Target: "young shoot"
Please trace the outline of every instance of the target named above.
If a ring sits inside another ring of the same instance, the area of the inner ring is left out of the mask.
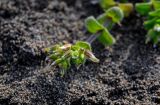
[[[105,10],[105,11],[111,7],[116,6],[120,8],[121,10],[122,8],[122,12],[123,11],[125,16],[128,17],[129,15],[133,10],[133,4],[132,3],[128,3],[128,0],[120,0],[120,2],[116,2],[115,0],[100,0],[99,2],[101,7]]]
[[[160,1],[158,0],[151,0],[150,2],[138,3],[136,4],[136,8],[137,12],[144,16],[146,16],[146,20],[147,19],[144,23],[144,26],[147,31],[148,29],[148,32],[146,36],[146,43],[151,42],[153,42],[155,48],[160,41]]]
[[[90,44],[86,42],[82,41],[79,41],[74,44],[59,44],[55,45],[52,47],[46,48],[46,50],[45,50],[48,54],[49,56],[45,59],[48,60],[51,62],[51,66],[55,66],[57,65],[62,69],[61,74],[62,77],[65,74],[66,70],[70,68],[72,63],[73,64],[77,65],[76,66],[76,67],[80,67],[80,65],[84,64],[86,60],[87,59],[88,59],[94,62],[98,63],[99,61],[100,60],[96,58],[92,52],[92,50]]]
[[[110,34],[109,30],[111,30],[114,25],[114,24],[118,23],[116,24],[120,24],[120,23],[124,16],[122,10],[120,8],[116,7],[113,7],[109,9],[103,14],[98,17],[97,18],[97,19],[92,16],[88,17],[85,21],[85,24],[87,29],[90,33],[94,34],[94,36],[98,38],[98,39],[102,44],[106,46],[111,45],[112,45],[116,42],[114,37]]]
[[[100,15],[97,19],[92,16],[88,17],[85,21],[85,24],[88,31],[95,35],[91,35],[87,40],[88,41],[79,41],[74,44],[59,44],[55,45],[52,47],[46,48],[45,52],[46,51],[48,55],[48,56],[46,60],[48,60],[51,62],[51,66],[58,66],[62,69],[61,72],[62,77],[68,69],[72,66],[70,65],[73,64],[77,67],[79,68],[81,65],[85,63],[87,59],[92,61],[93,62],[97,63],[100,61],[94,55],[92,51],[91,45],[93,41],[95,41],[97,38],[103,45],[107,46],[108,45],[112,45],[115,43],[115,39],[109,32],[114,25],[115,23],[120,24],[120,23],[124,16],[123,17],[123,13],[121,9],[117,7],[113,7],[109,9],[108,9],[104,14]]]

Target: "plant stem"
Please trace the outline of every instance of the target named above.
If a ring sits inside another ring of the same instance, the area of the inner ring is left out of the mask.
[[[91,35],[86,41],[91,44],[99,37],[101,32],[98,32],[98,33]]]

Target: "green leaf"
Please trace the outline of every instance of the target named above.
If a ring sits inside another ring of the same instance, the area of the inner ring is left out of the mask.
[[[95,33],[103,29],[103,26],[92,16],[88,17],[85,21],[85,25],[88,31],[92,33]]]
[[[160,19],[157,19],[156,22],[158,24],[160,24]]]
[[[122,22],[122,20],[124,17],[123,11],[118,7],[113,7],[109,9],[105,12],[107,16],[107,17],[111,18],[114,23],[119,23],[121,20]]]
[[[142,15],[147,15],[152,9],[152,3],[150,2],[146,2],[148,3],[136,3],[135,7],[136,11]]]
[[[77,56],[76,54],[77,58],[73,58],[72,56],[72,60],[73,64],[75,64],[78,68],[81,64],[85,63],[85,61],[86,59],[84,55],[84,51],[80,50],[80,52],[79,50]]]
[[[56,45],[46,48],[45,47],[45,52],[48,53],[54,53],[52,52],[56,50],[59,49],[60,45],[56,44]]]
[[[77,51],[71,51],[71,55],[73,59],[78,59],[79,55],[79,50],[75,50]]]
[[[97,18],[97,20],[100,24],[104,25],[104,28],[108,28],[106,29],[111,30],[115,23],[112,21],[112,19],[107,16],[107,13],[105,13],[101,15]]]
[[[150,20],[144,22],[144,25],[145,29],[149,30],[149,29],[153,28],[158,18],[157,17]]]
[[[106,46],[107,45],[113,45],[115,43],[115,39],[114,38],[109,32],[107,29],[104,29],[102,33],[98,38],[100,42]]]
[[[54,54],[52,54],[47,58],[54,60],[58,59],[58,56]]]
[[[99,2],[101,7],[105,10],[111,7],[116,5],[116,2],[113,0],[100,0],[100,2]]]
[[[85,59],[84,52],[82,55],[80,52],[79,57],[83,62]]]
[[[77,59],[72,59],[73,64],[74,64],[79,67],[79,66],[85,62],[86,58],[84,56],[84,59],[79,58]]]
[[[131,12],[133,11],[133,4],[131,3],[120,3],[118,4],[119,8],[121,8],[126,18],[127,17],[128,17]]]
[[[102,14],[97,17],[97,21],[101,24],[103,25],[103,24],[112,20],[108,19],[108,17],[106,13],[104,13]]]
[[[58,65],[62,68],[61,73],[61,77],[63,77],[66,72],[69,67],[70,69],[71,64],[70,66],[70,59],[66,59],[68,60],[65,60]]]
[[[60,63],[64,60],[63,58],[59,58],[55,60],[51,65],[52,66],[54,66]]]
[[[70,66],[70,62],[67,60],[66,60],[61,63],[61,67],[65,70],[67,70]]]
[[[91,45],[87,42],[81,41],[77,41],[75,45],[80,47],[81,48],[88,50],[91,50]]]
[[[153,6],[155,10],[160,9],[160,0],[152,0]]]
[[[159,33],[155,31],[152,29],[148,31],[146,43],[149,43],[147,42],[151,41],[155,44],[154,45],[158,44],[159,40]]]
[[[149,16],[152,17],[160,17],[160,9],[154,11],[150,12],[149,11]]]
[[[71,51],[78,51],[80,49],[79,46],[73,45],[72,44]]]

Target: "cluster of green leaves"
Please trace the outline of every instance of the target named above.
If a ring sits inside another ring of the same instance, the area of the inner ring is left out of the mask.
[[[149,2],[137,3],[135,9],[136,7],[136,9],[141,15],[146,16],[147,20],[144,22],[144,26],[147,31],[148,29],[148,32],[146,36],[147,37],[146,39],[146,43],[150,42],[151,41],[153,42],[154,46],[156,46],[160,40],[160,0],[152,0]]]
[[[124,14],[126,17],[130,15],[129,14],[133,11],[133,4],[132,3],[128,3],[128,0],[120,0],[120,2],[117,2],[113,0],[100,0],[100,2],[99,2],[101,7],[105,10],[105,11],[114,6],[116,6],[120,8],[121,9],[123,9],[121,10],[125,13]]]
[[[90,61],[97,62],[98,64],[99,60],[99,59],[96,58],[92,52],[92,50],[90,44],[86,42],[82,41],[79,41],[74,44],[75,45],[69,44],[59,44],[55,45],[52,47],[46,48],[45,50],[49,56],[48,55],[47,60],[50,60],[52,66],[57,65],[62,69],[61,71],[61,75],[63,76],[67,69],[70,68],[71,64],[75,64],[77,66],[75,67],[80,67],[80,65],[84,64],[86,60],[87,59],[92,60]]]
[[[111,35],[109,31],[113,26],[113,25],[117,23],[119,24],[121,20],[122,20],[124,16],[122,10],[120,8],[116,7],[111,7],[113,8],[108,9],[104,14],[100,15],[97,19],[92,16],[88,17],[85,21],[85,24],[87,29],[90,33],[98,35],[96,34],[100,33],[100,35],[98,37],[99,41],[106,46],[107,45],[113,45],[115,42],[115,38]]]

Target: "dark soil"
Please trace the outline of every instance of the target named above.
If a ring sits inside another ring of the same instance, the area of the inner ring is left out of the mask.
[[[45,56],[42,49],[53,44],[64,41],[65,40],[73,43],[77,40],[85,40],[88,36],[88,34],[84,33],[84,25],[83,23],[85,18],[90,15],[96,15],[102,12],[97,4],[91,4],[89,0],[0,0],[0,105],[68,105],[153,105],[160,104],[160,49],[154,49],[151,44],[147,45],[145,43],[145,36],[146,32],[143,28],[142,18],[134,13],[128,18],[124,19],[121,27],[116,25],[111,33],[117,38],[117,43],[113,46],[109,48],[104,48],[101,44],[97,42],[93,44],[94,53],[102,61],[98,64],[95,64],[88,61],[85,65],[78,70],[73,67],[68,71],[65,77],[61,78],[59,74],[60,69],[56,68],[48,68],[44,62]]]

